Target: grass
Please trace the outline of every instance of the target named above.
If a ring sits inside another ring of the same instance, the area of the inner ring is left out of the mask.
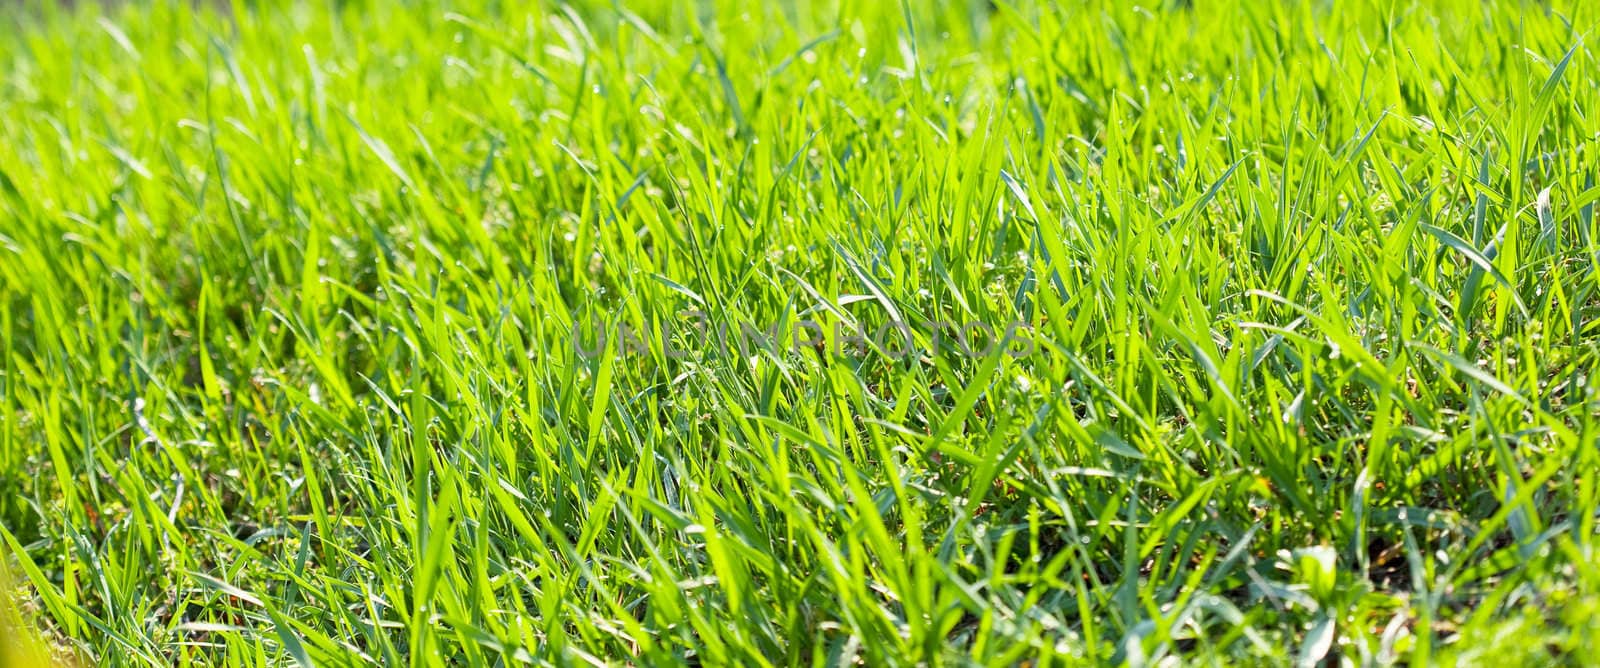
[[[1600,258],[1597,15],[1589,3],[1447,0],[1014,4],[1010,2],[350,2],[42,4],[0,8],[0,541],[20,620],[82,665],[945,664],[1382,663],[1584,664],[1600,655],[1600,394]],[[932,350],[939,327],[911,326],[912,354],[853,340],[894,323],[1027,323],[1028,351]],[[777,331],[744,350],[694,336],[691,320],[725,331]],[[599,331],[612,333],[602,354],[582,354]]]

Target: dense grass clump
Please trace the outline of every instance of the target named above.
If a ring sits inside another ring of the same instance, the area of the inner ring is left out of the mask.
[[[1600,655],[1600,377],[1599,73],[1591,2],[1373,0],[1228,3],[799,2],[355,0],[339,3],[28,3],[0,8],[0,547],[12,612],[63,657],[89,665],[411,664],[995,665],[1164,661],[1582,663]]]

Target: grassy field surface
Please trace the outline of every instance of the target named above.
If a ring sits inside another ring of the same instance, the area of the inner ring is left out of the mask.
[[[558,2],[6,3],[0,16],[0,547],[7,621],[77,665],[1007,665],[1221,663],[1264,665],[1585,664],[1600,656],[1600,223],[1600,65],[1593,3],[1460,0],[1088,3],[603,0]]]

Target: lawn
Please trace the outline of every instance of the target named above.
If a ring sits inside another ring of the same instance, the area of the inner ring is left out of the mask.
[[[1600,655],[1600,222],[1599,8],[1584,0],[1348,0],[1084,2],[707,0],[216,2],[149,0],[0,5],[0,586],[1,665],[29,665],[28,647],[75,665],[1171,665],[1587,664]]]

